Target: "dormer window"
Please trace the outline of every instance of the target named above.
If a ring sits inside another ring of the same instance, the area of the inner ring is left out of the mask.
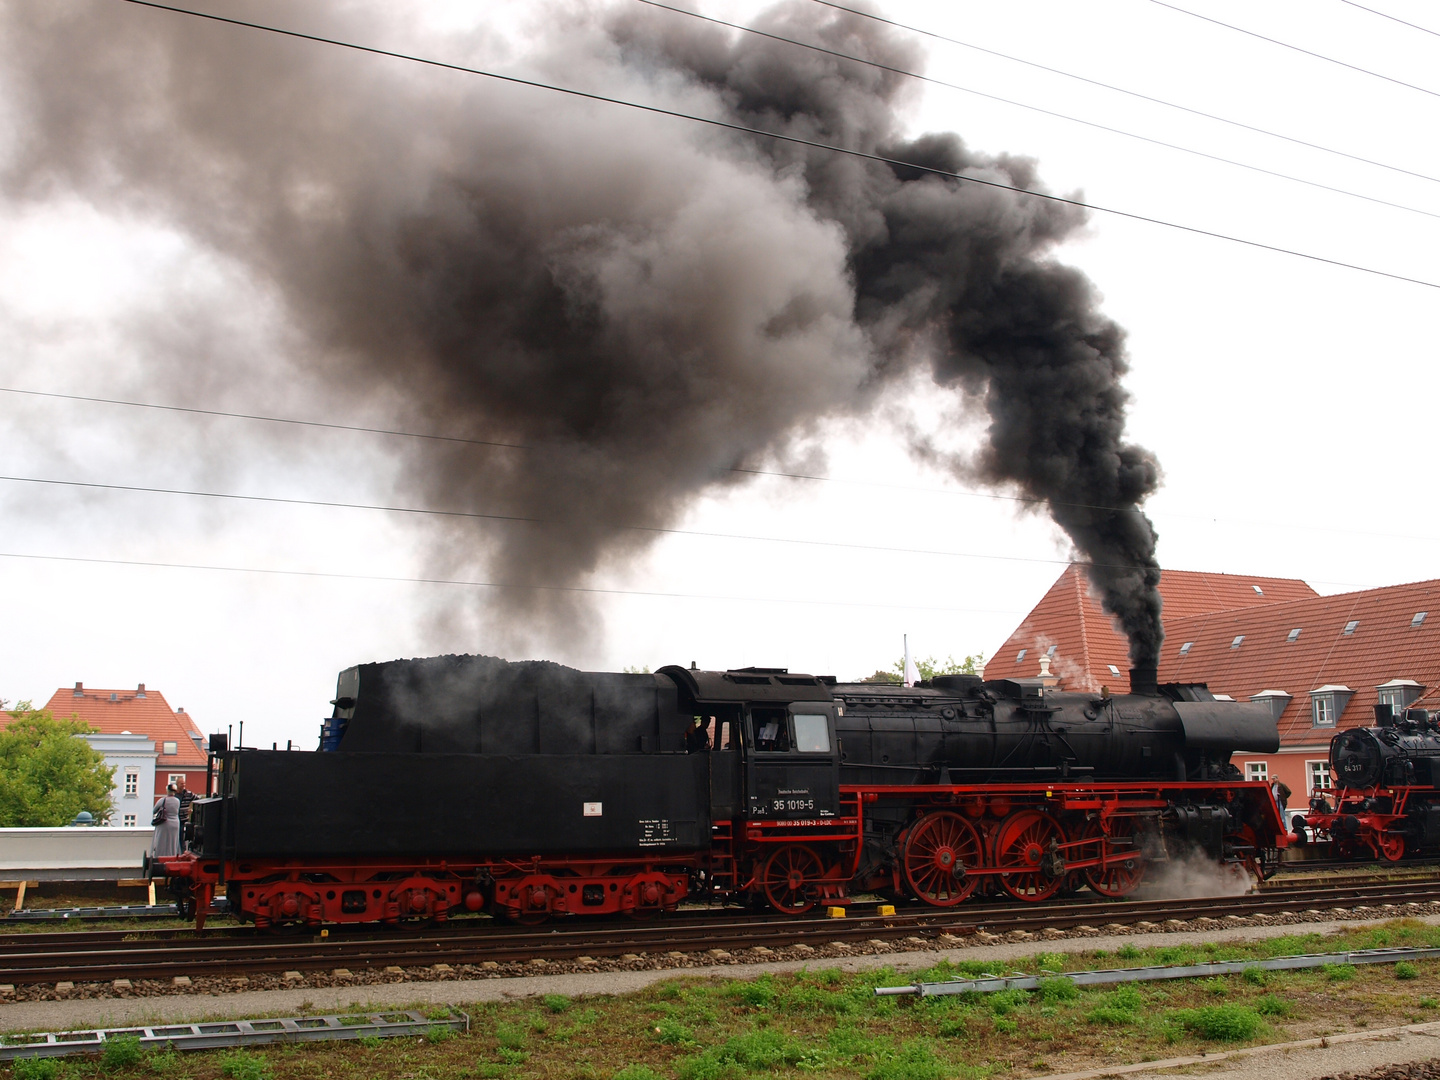
[[[1273,718],[1278,721],[1292,699],[1292,695],[1282,690],[1263,690],[1249,698],[1251,702],[1265,705],[1270,711]]]
[[[1194,644],[1193,640],[1183,643],[1179,650],[1179,656],[1187,656]]]
[[[1292,643],[1298,640],[1302,629],[1297,627],[1290,630],[1286,638],[1287,643]]]
[[[1024,660],[1029,649],[1020,649],[1016,656],[1015,662],[1018,663]]]
[[[1312,723],[1315,728],[1334,728],[1354,692],[1349,687],[1336,684],[1327,684],[1310,692],[1312,707]]]
[[[1353,635],[1359,624],[1359,620],[1351,620],[1345,624],[1342,633],[1345,635]]]
[[[1403,716],[1404,712],[1421,694],[1423,687],[1414,680],[1397,678],[1376,687],[1378,704],[1391,706],[1394,716],[1399,717]]]

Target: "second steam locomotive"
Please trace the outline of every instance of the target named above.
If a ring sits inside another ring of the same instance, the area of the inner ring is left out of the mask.
[[[1155,684],[1154,669],[1133,671],[1131,694],[1059,692],[1039,681],[943,676],[915,686],[852,683],[765,667],[713,672],[669,666],[653,674],[590,673],[542,662],[512,663],[479,655],[366,664],[343,672],[317,753],[234,749],[214,736],[215,794],[194,804],[189,848],[155,864],[202,919],[222,884],[234,915],[258,925],[380,922],[482,911],[528,923],[563,914],[624,912],[643,917],[689,901],[738,902],[794,915],[871,891],[949,908],[977,892],[1036,902],[1081,886],[1113,898],[1132,892],[1156,864],[1197,857],[1267,876],[1288,836],[1266,784],[1244,781],[1229,759],[1234,751],[1273,752],[1279,744],[1275,721],[1263,706],[1215,699],[1202,684]]]

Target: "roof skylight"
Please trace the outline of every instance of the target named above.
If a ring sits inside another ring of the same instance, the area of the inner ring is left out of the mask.
[[[1111,664],[1106,666],[1111,674],[1115,676],[1120,676],[1120,669],[1115,665]]]
[[[1194,644],[1193,640],[1185,643],[1180,647],[1179,654],[1180,656],[1187,656]]]
[[[1295,642],[1301,634],[1301,628],[1296,628],[1290,629],[1286,639],[1287,642]]]
[[[1245,639],[1245,635],[1237,635],[1232,641],[1230,649],[1238,649]]]
[[[1046,650],[1046,656],[1050,657],[1054,657],[1058,650],[1058,644],[1053,644]]]
[[[1021,649],[1017,654],[1015,660],[1017,663],[1024,660],[1027,654],[1028,649]]]
[[[1421,611],[1416,613],[1413,617],[1410,626],[1414,628],[1421,626],[1424,622],[1429,612]]]
[[[1254,592],[1258,595],[1263,596],[1264,594],[1263,590],[1260,586],[1256,585],[1252,585]]]
[[[1359,620],[1351,620],[1345,624],[1342,633],[1346,635],[1350,635],[1354,633],[1359,624]]]

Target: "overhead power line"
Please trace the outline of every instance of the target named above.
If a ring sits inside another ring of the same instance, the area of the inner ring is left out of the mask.
[[[0,475],[0,482],[130,493],[153,494],[227,501],[367,511],[410,516],[452,518],[515,524],[542,525],[568,523],[529,516],[290,497],[272,496],[139,485],[93,482],[35,477]],[[948,550],[911,548],[752,534],[742,534],[641,525],[622,525],[615,528],[624,531],[705,539],[718,539],[896,554],[919,555],[992,561],[1066,565],[1075,560],[988,554]],[[1107,568],[1138,569],[1127,564],[1101,564]]]
[[[1440,97],[1440,92],[1390,76],[1274,38],[1178,6],[1162,0],[1149,0],[1155,5],[1280,47],[1390,83],[1435,97]]]
[[[0,393],[88,403],[94,403],[220,418],[236,419],[396,437],[526,451],[534,448],[526,444],[450,436],[388,428],[341,424],[265,415],[5,387],[0,387]],[[960,497],[1031,506],[1054,506],[1140,513],[1151,513],[1134,507],[1109,507],[1096,505],[1051,501],[1039,498],[947,487],[938,487],[753,468],[731,467],[724,471],[742,475],[844,485],[917,494]],[[1175,511],[1156,516],[1265,528],[1431,542],[1440,541],[1440,537],[1309,525],[1290,525],[1283,522],[1220,518],[1210,513],[1188,513]],[[1326,583],[1348,585],[1344,581]],[[517,522],[532,520],[516,517]]]
[[[1339,0],[1347,5],[1416,30],[1435,36],[1440,37],[1440,32],[1399,18],[1391,14],[1363,5],[1352,0]]]
[[[0,550],[0,558],[61,563],[191,570],[237,574],[252,574],[302,578],[465,587],[483,589],[641,597],[646,598],[735,602],[750,604],[778,604],[970,614],[1019,615],[1019,609],[981,609],[870,602],[853,600],[738,596],[597,587],[525,584],[454,578],[366,574],[166,561],[54,555]]]
[[[641,4],[693,18],[778,42],[889,72],[937,86],[957,91],[1120,136],[1325,191],[1433,218],[1440,219],[1440,213],[1426,210],[1252,164],[1052,110],[864,58],[685,9],[655,0],[635,0]]]
[[[215,22],[477,76],[696,123],[712,127],[926,173],[966,183],[1154,225],[1190,234],[1235,243],[1243,246],[1440,290],[1440,283],[1393,272],[1137,213],[1028,189],[887,156],[826,143],[629,100],[351,42],[160,3],[155,0],[121,0],[126,3]]]
[[[1368,165],[1439,184],[1440,178],[1399,166],[1309,141],[1133,90],[981,46],[923,28],[901,22],[830,0],[812,0],[812,2],[916,34],[1062,77],[1223,124]]]

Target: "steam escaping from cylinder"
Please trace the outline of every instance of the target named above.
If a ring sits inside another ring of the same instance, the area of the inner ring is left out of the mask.
[[[1193,850],[1167,861],[1149,864],[1143,882],[1133,895],[1138,899],[1169,900],[1238,896],[1247,894],[1255,888],[1255,879],[1239,864],[1222,864],[1198,850]]]
[[[16,132],[0,170],[4,195],[19,202],[74,194],[111,212],[162,222],[237,263],[274,291],[304,341],[326,406],[382,404],[394,421],[509,449],[430,441],[409,447],[400,486],[432,504],[510,517],[478,537],[472,525],[431,524],[433,569],[451,573],[481,563],[502,583],[496,625],[524,626],[551,643],[592,635],[592,611],[570,587],[639,553],[701,495],[796,452],[826,419],[872,414],[884,391],[923,371],[961,407],[982,410],[988,426],[979,450],[958,455],[932,432],[909,432],[914,451],[965,478],[1019,494],[1047,511],[1072,540],[1104,605],[1128,635],[1134,665],[1154,664],[1161,641],[1155,531],[1138,507],[1160,482],[1155,458],[1125,440],[1124,338],[1082,273],[1053,261],[1053,249],[1086,221],[1083,209],[1022,194],[1043,191],[1032,160],[977,152],[952,133],[906,137],[901,116],[914,82],[886,70],[630,4],[555,9],[522,64],[524,75],[889,159],[895,164],[568,99],[132,5],[60,0],[7,6],[0,15],[0,46]],[[483,37],[428,39],[391,9],[236,1],[210,5],[216,13],[484,66],[518,63]],[[914,41],[874,20],[795,0],[759,15],[758,28],[901,69],[923,63]],[[178,358],[146,373],[168,396],[244,386],[245,370],[193,370]],[[159,356],[173,327],[141,324],[126,329]]]

